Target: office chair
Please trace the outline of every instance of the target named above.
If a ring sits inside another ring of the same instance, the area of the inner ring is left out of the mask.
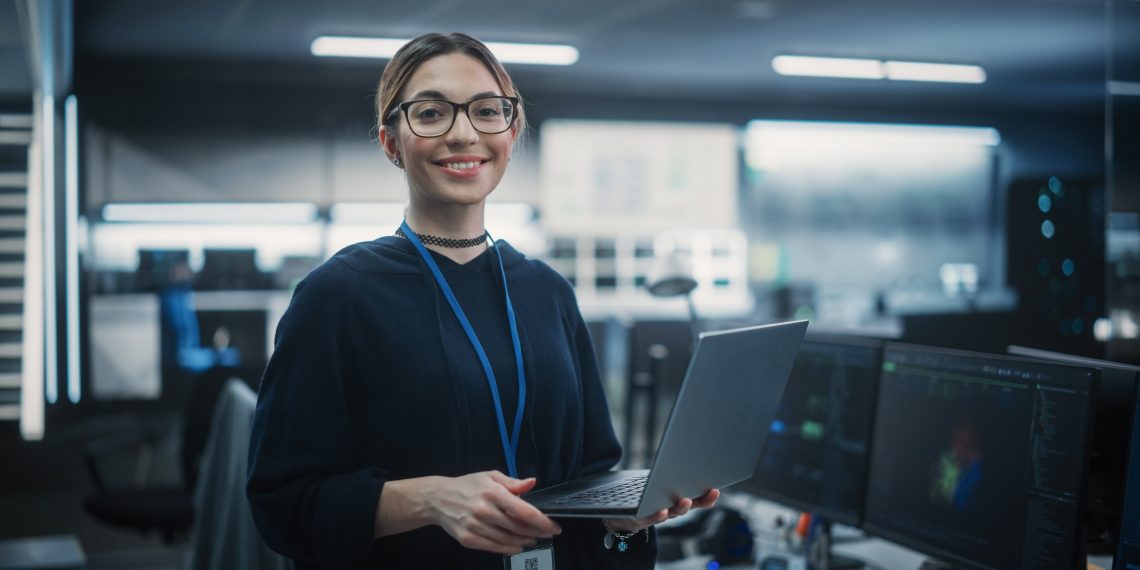
[[[217,367],[193,378],[192,392],[182,423],[180,453],[181,480],[171,484],[148,484],[150,462],[157,444],[158,435],[144,431],[110,436],[91,443],[86,450],[85,464],[96,491],[85,502],[85,511],[98,520],[116,526],[134,530],[147,534],[157,532],[164,542],[169,544],[186,535],[195,519],[192,491],[197,481],[199,459],[204,449],[215,402],[230,371],[224,368]],[[108,481],[106,465],[111,455],[129,449],[137,450],[136,476],[133,482]]]
[[[292,562],[266,546],[254,524],[245,492],[246,471],[251,430],[257,396],[245,382],[231,378],[225,383],[212,419],[208,441],[202,456],[200,476],[194,490],[194,509],[196,521],[191,533],[189,557],[185,570],[226,570],[232,568],[263,570],[286,570],[292,568]]]

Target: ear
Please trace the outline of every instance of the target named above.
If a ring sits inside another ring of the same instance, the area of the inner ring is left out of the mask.
[[[379,140],[383,151],[389,160],[391,161],[400,156],[401,152],[398,143],[398,138],[393,128],[387,125],[382,125],[379,130]]]

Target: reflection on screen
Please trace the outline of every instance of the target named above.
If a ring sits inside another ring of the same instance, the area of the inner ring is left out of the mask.
[[[1081,495],[1096,375],[1092,369],[1060,366],[968,353],[891,345],[884,351],[864,525],[871,531],[943,558],[971,563],[986,568],[1039,568],[1070,567],[1078,554]]]
[[[804,341],[753,478],[742,485],[743,489],[796,508],[816,512],[849,524],[857,524],[862,505],[879,359],[881,348],[877,341],[852,340]]]

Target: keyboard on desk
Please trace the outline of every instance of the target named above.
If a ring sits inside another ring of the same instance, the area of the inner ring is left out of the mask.
[[[577,493],[555,500],[552,504],[562,506],[595,505],[637,506],[641,498],[649,475],[643,475],[631,478],[606,487],[591,489]]]

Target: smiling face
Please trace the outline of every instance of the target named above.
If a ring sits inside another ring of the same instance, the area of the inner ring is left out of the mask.
[[[460,110],[447,134],[432,138],[422,138],[411,132],[402,112],[380,130],[380,138],[384,151],[390,159],[398,158],[407,175],[413,206],[428,207],[465,206],[481,205],[498,184],[505,172],[517,132],[517,124],[501,134],[486,134],[476,131],[466,114]],[[427,59],[414,71],[397,98],[397,102],[425,99],[439,99],[460,103],[490,95],[505,95],[492,74],[482,62],[471,56],[456,51]]]

